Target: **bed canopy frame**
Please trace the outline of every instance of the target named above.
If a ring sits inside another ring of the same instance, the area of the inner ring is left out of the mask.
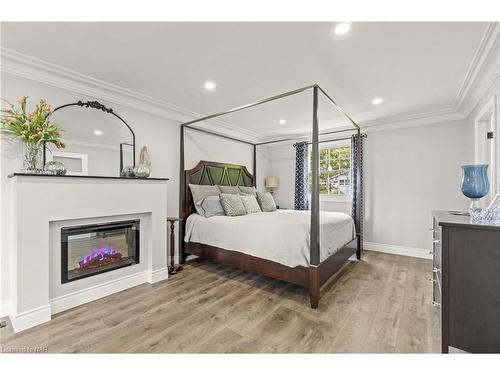
[[[310,287],[311,307],[318,307],[319,288],[332,274],[336,272],[353,253],[353,246],[358,259],[362,256],[363,249],[362,242],[362,163],[361,138],[365,136],[356,122],[317,84],[314,84],[225,111],[202,117],[182,124],[180,132],[180,218],[186,219],[193,212],[192,203],[188,186],[189,183],[206,184],[215,184],[207,169],[218,168],[220,181],[227,177],[230,185],[256,186],[257,177],[257,146],[286,142],[311,140],[312,188],[310,206],[310,267],[295,267],[297,272],[291,272],[292,269],[269,261],[253,259],[249,256],[239,253],[239,257],[232,257],[233,252],[198,244],[192,246],[190,253],[226,263],[247,270],[260,272],[259,267],[265,267],[267,272],[261,272],[272,277]],[[320,262],[320,219],[319,196],[319,143],[350,139],[353,134],[357,145],[355,157],[356,163],[352,163],[356,186],[356,193],[353,197],[355,210],[354,215],[356,238],[325,261]],[[312,138],[305,136],[276,139],[263,142],[254,142],[218,133],[214,131],[193,126],[195,124],[301,93],[312,90]],[[186,129],[213,135],[252,146],[253,156],[253,175],[249,173],[245,166],[241,166],[207,161],[202,161],[193,169],[185,170],[185,145],[184,139]],[[319,121],[318,110],[320,93],[347,119],[349,127],[319,133]],[[180,261],[185,262],[186,256],[184,238],[185,232],[185,219],[180,225],[179,245]],[[231,172],[238,179],[239,183],[232,183],[229,176]],[[320,140],[324,135],[330,138]],[[348,132],[354,133],[346,138]],[[208,177],[206,183],[201,180]]]

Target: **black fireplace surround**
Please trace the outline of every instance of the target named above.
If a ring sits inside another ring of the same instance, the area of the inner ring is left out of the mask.
[[[62,284],[139,263],[140,220],[123,221],[61,228],[61,282]]]

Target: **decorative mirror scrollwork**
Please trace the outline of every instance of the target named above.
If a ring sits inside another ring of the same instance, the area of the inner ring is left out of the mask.
[[[136,162],[135,133],[126,121],[112,109],[97,101],[80,101],[62,105],[54,109],[50,116],[52,121],[59,124],[65,131],[62,138],[66,141],[68,152],[89,153],[89,175],[100,175],[119,176],[122,169],[129,166],[133,168]],[[96,113],[82,112],[77,109],[93,109],[103,112],[104,118]],[[48,160],[47,147],[44,146],[43,159],[44,164]],[[112,117],[106,116],[109,113]],[[120,123],[125,126],[120,127]]]

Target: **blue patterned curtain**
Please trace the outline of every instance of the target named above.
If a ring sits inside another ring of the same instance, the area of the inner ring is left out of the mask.
[[[352,218],[356,220],[357,205],[359,205],[361,214],[359,231],[361,239],[361,248],[363,245],[363,224],[364,210],[363,201],[364,197],[363,186],[363,144],[363,136],[359,137],[356,135],[351,136],[351,180],[352,202]],[[358,203],[355,198],[358,192],[358,186],[357,182],[358,176],[355,172],[359,167],[360,185],[360,198]],[[358,148],[360,149],[361,159],[359,166],[356,157]]]
[[[295,180],[295,195],[294,210],[308,210],[308,151],[308,143],[306,142],[295,143],[296,153]]]

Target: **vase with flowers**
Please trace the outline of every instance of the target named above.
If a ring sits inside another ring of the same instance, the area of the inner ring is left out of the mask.
[[[44,145],[52,145],[58,148],[64,148],[65,146],[61,139],[62,128],[58,125],[49,121],[48,117],[53,111],[49,104],[43,99],[35,107],[33,111],[27,112],[27,97],[23,96],[19,101],[20,106],[18,109],[12,104],[4,100],[10,108],[1,110],[2,114],[0,121],[1,126],[0,130],[8,136],[19,139],[23,144],[23,171],[26,173],[39,173],[42,169],[40,162],[40,156]]]

